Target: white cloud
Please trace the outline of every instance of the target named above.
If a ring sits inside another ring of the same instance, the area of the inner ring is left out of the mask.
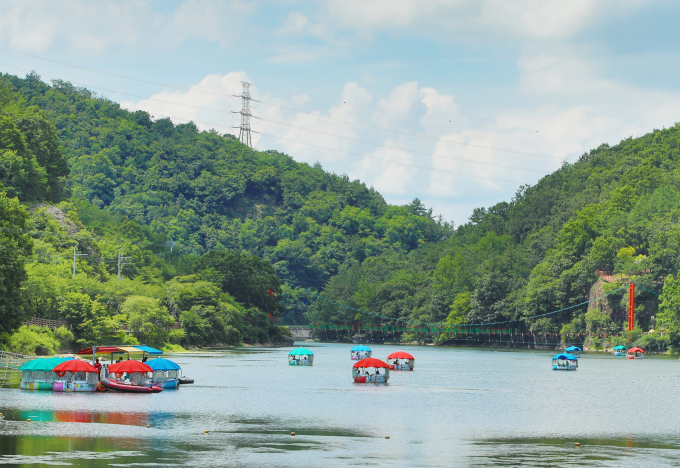
[[[164,91],[154,94],[148,99],[143,99],[137,102],[127,101],[120,102],[122,107],[133,110],[143,110],[158,118],[169,117],[176,123],[196,122],[199,128],[206,129],[214,128],[224,133],[233,133],[238,132],[230,127],[239,125],[239,116],[231,112],[240,107],[240,99],[232,96],[242,94],[242,81],[250,81],[245,72],[232,72],[225,75],[212,74],[207,76],[200,82],[192,86],[186,91]],[[257,87],[251,87],[250,92],[254,99],[258,97]],[[255,133],[252,141],[257,142],[258,137]]]
[[[216,42],[225,47],[232,43],[234,38],[241,30],[244,18],[256,11],[257,4],[240,0],[213,2],[206,0],[183,0],[173,11],[159,11],[152,2],[140,0],[121,2],[108,0],[104,1],[66,0],[59,2],[45,0],[39,1],[7,0],[0,3],[0,44],[24,52],[39,53],[56,46],[70,50],[100,53],[115,47],[127,46],[144,47],[162,47],[175,46],[189,39],[198,39]]]
[[[519,40],[531,39],[556,40],[572,38],[587,29],[595,27],[601,22],[629,14],[644,3],[640,0],[627,0],[594,2],[590,0],[574,0],[567,2],[559,0],[376,0],[368,2],[361,0],[327,0],[326,5],[327,15],[334,19],[337,29],[352,29],[363,35],[382,32],[415,33],[441,37],[464,36],[471,39],[483,41],[512,38]]]
[[[304,94],[285,98],[265,96],[260,99],[275,106],[253,103],[253,130],[253,141],[260,150],[275,148],[309,164],[319,161],[328,170],[358,178],[386,195],[389,201],[405,202],[417,196],[432,203],[435,212],[460,222],[467,218],[471,198],[478,205],[491,204],[511,197],[519,185],[536,182],[542,176],[558,168],[565,157],[571,160],[603,142],[617,143],[624,136],[641,134],[671,118],[680,104],[680,96],[635,89],[612,81],[605,87],[598,84],[604,81],[586,66],[579,72],[578,61],[570,56],[556,56],[549,60],[528,57],[522,62],[541,66],[520,66],[522,74],[515,101],[497,108],[481,123],[474,119],[477,109],[462,107],[453,96],[431,87],[419,87],[416,81],[399,84],[377,97],[355,82],[345,83],[334,105],[308,113],[285,110],[310,104],[311,96]],[[164,91],[138,103],[124,102],[124,107],[145,110],[156,116],[171,116],[175,122],[193,120],[203,129],[214,127],[223,132],[237,133],[238,115],[229,112],[240,107],[239,100],[230,96],[241,92],[241,82],[249,79],[243,71],[223,75],[210,75],[186,91]],[[539,83],[546,73],[553,74],[558,83],[547,95],[544,89],[555,85],[532,86],[525,83]],[[258,89],[253,87],[250,92],[258,99]]]
[[[604,142],[615,144],[623,137],[638,135],[677,121],[680,94],[634,86],[612,76],[610,67],[598,58],[606,53],[600,45],[581,40],[584,33],[637,10],[642,3],[637,0],[606,1],[500,0],[342,0],[329,0],[322,6],[283,13],[277,30],[268,30],[261,41],[270,45],[258,56],[274,74],[275,65],[308,62],[339,54],[340,49],[386,32],[385,37],[432,37],[459,45],[469,40],[515,45],[517,76],[506,78],[498,88],[482,86],[483,91],[454,82],[426,86],[417,66],[411,73],[400,72],[397,85],[384,64],[395,57],[386,57],[382,67],[348,58],[348,64],[370,75],[362,84],[349,80],[341,86],[320,85],[308,94],[262,96],[262,101],[278,104],[285,108],[253,103],[253,131],[253,140],[259,149],[279,149],[304,162],[320,161],[326,169],[356,177],[384,193],[390,202],[405,202],[417,196],[432,203],[435,212],[463,222],[472,207],[509,199],[520,184],[535,183],[542,175],[558,168],[564,158],[573,159]],[[257,3],[186,0],[167,11],[153,10],[148,2],[95,4],[65,0],[69,17],[47,2],[44,9],[26,7],[23,2],[5,2],[0,8],[0,45],[37,52],[56,44],[93,51],[148,42],[155,48],[176,45],[193,38],[227,47],[241,29],[253,24],[240,21],[262,7]],[[249,79],[245,71],[220,75],[212,73],[186,91],[164,91],[142,101],[122,103],[130,109],[144,109],[157,116],[171,116],[176,122],[193,120],[203,129],[214,127],[222,132],[237,133],[239,100],[230,96],[241,92],[241,81]],[[332,105],[324,104],[320,92],[336,97]],[[285,107],[314,109],[309,113],[287,111]]]

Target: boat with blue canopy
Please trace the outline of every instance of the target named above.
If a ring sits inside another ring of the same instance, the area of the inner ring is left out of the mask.
[[[372,350],[368,347],[364,345],[358,345],[351,349],[351,360],[361,360],[372,356]]]
[[[127,354],[127,359],[129,360],[131,354],[142,354],[142,361],[147,355],[152,356],[158,356],[163,354],[163,351],[144,345],[136,345],[132,346],[128,345],[109,345],[105,346],[96,346],[78,351],[77,355],[92,355],[92,362],[94,365],[95,361],[96,355],[110,355],[110,363],[114,363],[114,355]]]
[[[582,349],[576,346],[570,346],[565,349],[565,352],[574,356],[578,358],[582,357],[581,356]]]
[[[163,358],[158,358],[147,361],[146,364],[153,369],[152,378],[147,379],[147,383],[159,386],[164,389],[175,389],[179,387],[179,372],[181,368],[177,363]]]
[[[553,370],[577,370],[578,366],[578,360],[574,355],[566,353],[561,353],[556,355],[552,359],[552,366]]]
[[[627,353],[628,348],[626,346],[618,345],[619,346],[615,346],[612,351],[614,356],[625,356]]]
[[[312,366],[313,364],[314,355],[313,352],[305,348],[300,348],[293,349],[288,355],[289,365],[300,366]]]

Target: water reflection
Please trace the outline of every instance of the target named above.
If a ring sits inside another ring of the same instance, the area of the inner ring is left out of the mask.
[[[19,421],[44,422],[73,423],[85,423],[108,424],[140,426],[153,425],[161,425],[177,416],[170,413],[156,412],[152,413],[138,412],[103,412],[81,411],[53,410],[31,410],[19,411],[9,408],[4,408],[0,407],[0,411],[6,421]]]
[[[24,466],[39,465],[54,465],[103,467],[112,466],[131,466],[146,463],[156,464],[157,455],[129,448],[137,444],[135,440],[112,441],[104,439],[77,439],[64,437],[24,436],[6,436],[0,437],[0,465]],[[176,461],[171,457],[167,461],[171,464]]]
[[[557,466],[619,467],[624,466],[678,466],[680,460],[679,443],[660,442],[652,439],[582,439],[577,447],[574,441],[553,438],[526,439],[505,439],[480,441],[476,443],[475,453],[465,463],[470,466],[513,466],[534,467]]]
[[[252,350],[186,354],[173,357],[197,383],[154,395],[135,395],[115,393],[68,394],[0,388],[0,411],[6,415],[0,423],[0,464],[69,464],[73,466],[127,466],[144,463],[154,465],[300,467],[343,466],[354,464],[402,467],[421,466],[640,466],[677,465],[675,435],[680,433],[680,421],[668,416],[668,409],[680,403],[677,360],[649,358],[635,363],[602,355],[585,355],[576,373],[554,373],[550,368],[551,352],[398,347],[409,351],[420,361],[417,371],[391,374],[389,386],[369,386],[353,384],[348,348],[352,345],[314,345],[315,365],[310,368],[287,366],[287,350]],[[617,389],[634,389],[635,404],[624,404]],[[382,360],[396,347],[376,345],[374,355]],[[583,446],[574,448],[577,439]]]

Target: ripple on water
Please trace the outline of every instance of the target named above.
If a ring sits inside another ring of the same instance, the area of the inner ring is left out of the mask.
[[[470,466],[678,466],[676,437],[680,432],[680,418],[669,417],[669,409],[680,405],[677,360],[652,357],[636,362],[593,354],[581,359],[579,370],[568,374],[550,370],[551,351],[508,351],[372,345],[374,356],[382,359],[400,347],[415,355],[417,366],[414,372],[392,372],[389,385],[359,385],[351,380],[350,344],[314,344],[315,361],[312,367],[287,366],[287,350],[228,350],[178,355],[184,373],[198,383],[152,395],[104,394],[69,394],[0,388],[0,410],[6,417],[0,424],[0,464],[95,466],[293,466],[297,468],[325,466],[372,465],[401,467]],[[572,444],[578,438],[582,445],[578,450]],[[633,397],[623,392],[634,387]]]

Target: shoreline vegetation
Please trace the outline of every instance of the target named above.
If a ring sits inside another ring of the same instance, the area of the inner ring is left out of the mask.
[[[32,72],[24,78],[0,74],[0,344],[0,348],[27,354],[86,348],[94,344],[146,344],[157,348],[184,349],[215,345],[292,344],[291,332],[283,325],[320,324],[353,324],[377,328],[395,324],[489,325],[504,324],[527,335],[582,336],[585,347],[631,343],[650,352],[680,350],[680,124],[612,145],[603,144],[530,186],[520,186],[512,200],[474,210],[469,219],[457,226],[435,215],[417,199],[403,206],[388,205],[379,192],[357,180],[324,171],[320,164],[308,165],[276,151],[254,151],[229,134],[200,130],[192,123],[176,125],[168,119],[155,119],[144,111],[130,112],[91,91],[57,79],[48,84]],[[628,294],[623,291],[635,282],[635,330],[627,332]],[[401,342],[412,342],[419,336],[402,330]],[[58,321],[53,329],[23,322]]]

